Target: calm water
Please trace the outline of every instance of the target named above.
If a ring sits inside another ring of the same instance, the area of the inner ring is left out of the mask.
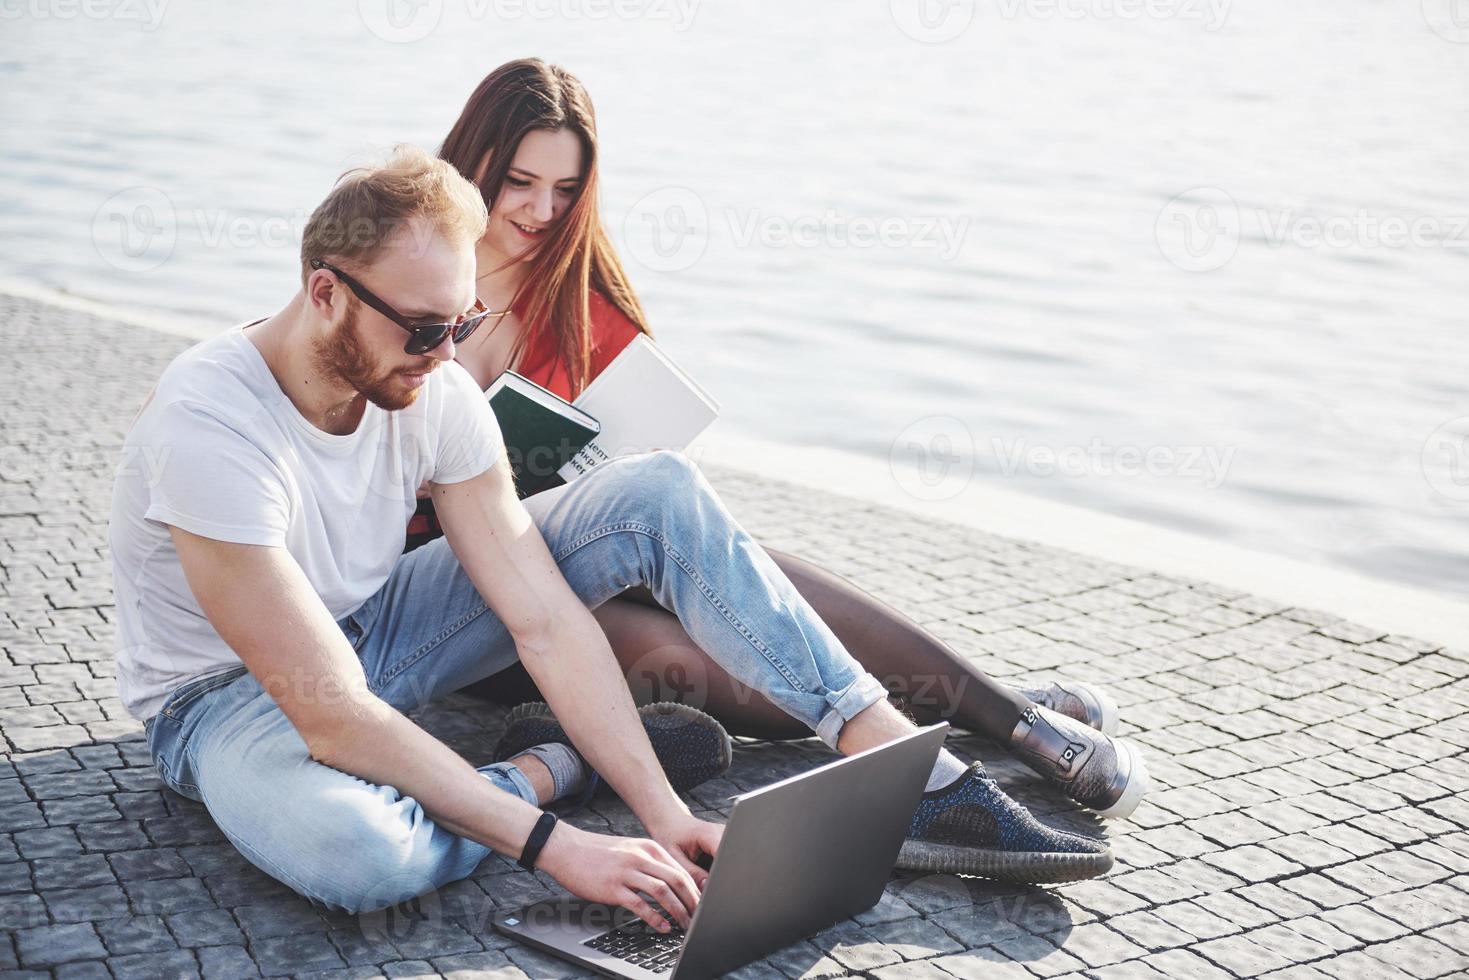
[[[476,82],[502,60],[536,53],[577,71],[596,99],[603,142],[605,213],[662,342],[723,401],[725,426],[789,444],[828,444],[926,466],[914,492],[944,496],[971,478],[1458,595],[1469,586],[1469,211],[1462,175],[1469,134],[1469,15],[1455,23],[1451,1],[1051,0],[801,0],[447,0],[224,4],[97,0],[95,19],[62,0],[7,4],[0,30],[0,275],[216,326],[271,312],[293,292],[299,228],[339,171],[399,139],[435,148]]]

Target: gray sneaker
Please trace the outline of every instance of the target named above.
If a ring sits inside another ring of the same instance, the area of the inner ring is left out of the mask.
[[[1118,727],[1119,711],[1115,700],[1104,691],[1084,682],[1051,682],[1048,686],[1033,689],[1019,688],[1018,693],[1038,705],[1058,714],[1072,719],[1108,735],[1115,735]]]
[[[1126,818],[1132,814],[1148,790],[1150,782],[1141,751],[1134,743],[1103,734],[1041,706],[1025,710],[1011,737],[1011,749],[1025,764],[1057,785],[1073,800],[1095,811],[1103,818]]]

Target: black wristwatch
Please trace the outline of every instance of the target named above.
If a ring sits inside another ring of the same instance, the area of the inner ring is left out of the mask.
[[[525,844],[518,863],[523,868],[529,871],[534,870],[534,865],[558,818],[552,813],[548,811],[543,813],[533,828]]]

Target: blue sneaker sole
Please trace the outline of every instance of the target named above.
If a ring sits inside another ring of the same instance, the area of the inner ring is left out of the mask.
[[[732,761],[732,743],[724,727],[710,715],[690,706],[674,702],[658,702],[640,707],[638,712],[656,756],[675,791],[683,793],[727,771]],[[551,742],[571,745],[571,739],[545,702],[530,702],[512,709],[504,732],[493,753],[494,761],[505,761],[535,745]]]

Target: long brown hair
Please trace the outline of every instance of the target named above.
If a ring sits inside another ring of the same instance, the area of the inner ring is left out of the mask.
[[[589,381],[591,345],[589,292],[595,289],[644,333],[650,333],[646,318],[601,221],[598,205],[597,141],[592,103],[583,85],[566,70],[535,58],[510,61],[491,72],[473,92],[438,153],[471,182],[488,152],[488,166],[477,184],[488,209],[501,189],[521,140],[529,131],[568,129],[581,141],[583,170],[576,196],[529,261],[530,269],[511,304],[526,326],[511,353],[512,364],[526,346],[550,332],[571,379],[573,398]]]

